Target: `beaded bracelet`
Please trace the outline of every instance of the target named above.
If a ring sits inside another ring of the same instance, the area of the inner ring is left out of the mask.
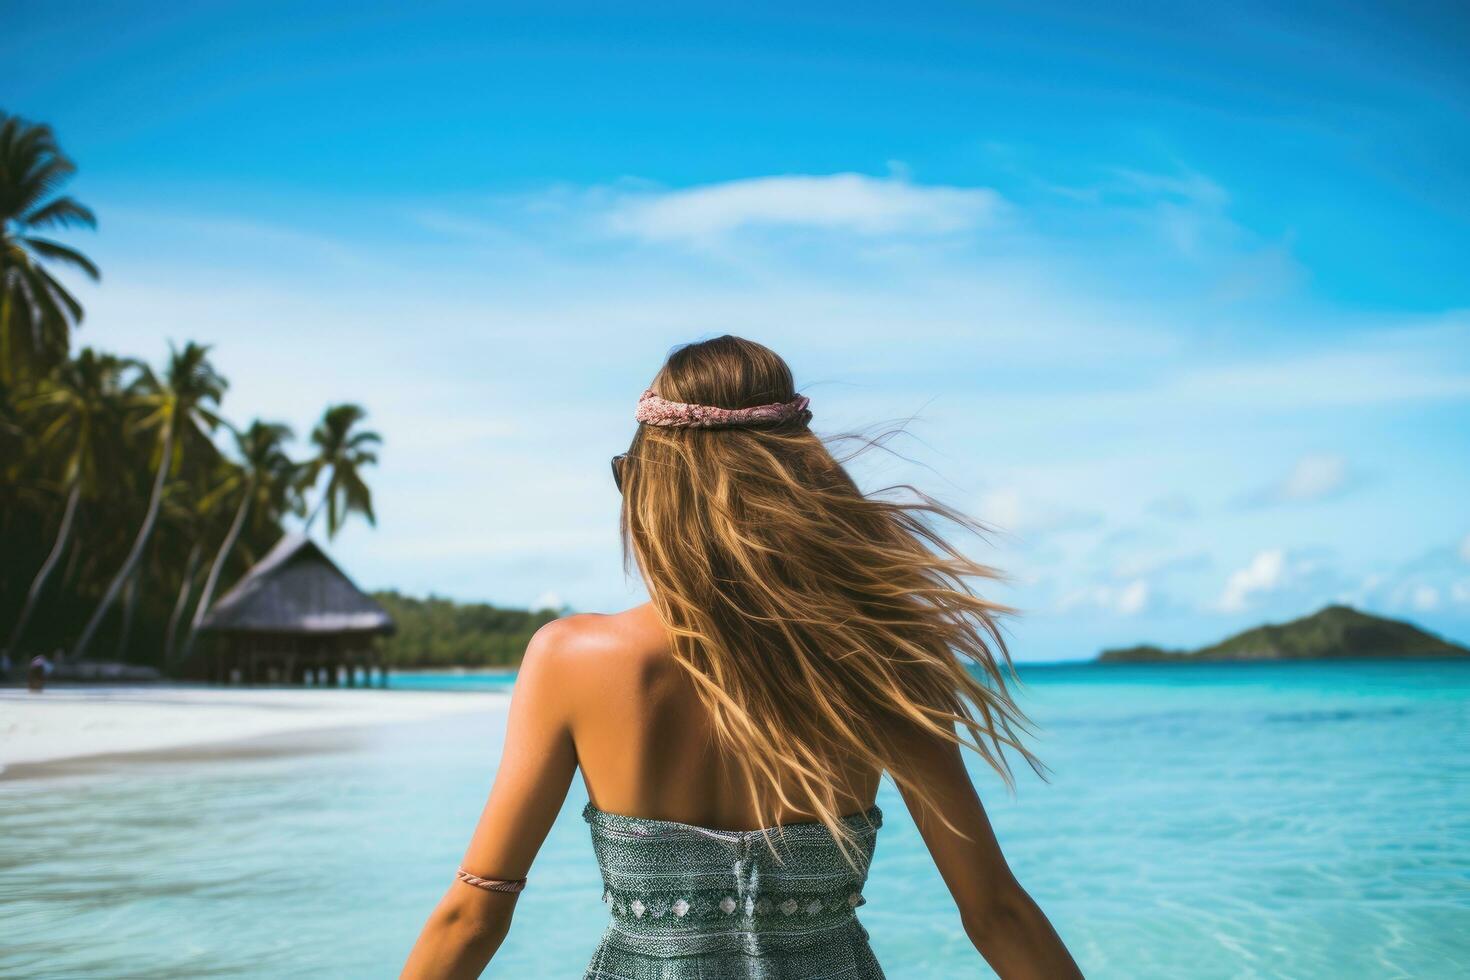
[[[518,893],[526,887],[527,879],[504,880],[482,878],[467,871],[461,867],[456,871],[456,879],[464,883],[487,891],[509,893],[513,894]]]

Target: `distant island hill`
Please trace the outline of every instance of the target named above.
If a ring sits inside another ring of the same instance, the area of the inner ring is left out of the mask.
[[[1407,622],[1371,615],[1345,605],[1330,605],[1315,613],[1283,624],[1258,626],[1197,650],[1169,650],[1151,644],[1105,650],[1096,658],[1098,663],[1168,663],[1298,661],[1310,660],[1444,658],[1470,656],[1470,649],[1444,640]]]

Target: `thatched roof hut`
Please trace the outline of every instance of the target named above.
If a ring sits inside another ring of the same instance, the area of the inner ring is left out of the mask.
[[[357,668],[381,667],[372,638],[394,632],[395,624],[384,608],[357,587],[315,542],[302,535],[287,535],[212,607],[201,628],[219,637],[213,667],[214,678],[224,682],[237,675],[246,682],[265,681],[334,683],[344,667],[348,684],[355,683]]]

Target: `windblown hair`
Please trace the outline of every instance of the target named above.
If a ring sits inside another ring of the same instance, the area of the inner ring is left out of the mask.
[[[896,733],[925,732],[975,750],[1012,786],[1008,747],[1041,773],[1040,765],[1019,739],[1028,724],[1006,687],[1016,677],[996,618],[1012,610],[978,596],[974,582],[1001,577],[997,569],[971,561],[936,530],[944,521],[981,534],[986,528],[908,486],[872,495],[863,494],[828,447],[800,419],[760,428],[693,429],[640,425],[622,467],[624,557],[635,558],[662,621],[671,630],[674,656],[692,677],[720,745],[735,764],[767,826],[785,811],[815,814],[850,855],[851,831],[840,819],[846,772],[871,766],[937,812],[930,791],[909,773]],[[782,358],[761,344],[726,336],[675,349],[651,385],[663,399],[736,409],[795,398],[792,374]]]

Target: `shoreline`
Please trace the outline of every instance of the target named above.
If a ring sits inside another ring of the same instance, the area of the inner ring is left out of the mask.
[[[478,666],[474,665],[436,665],[434,666],[410,666],[406,667],[396,666],[389,668],[390,676],[396,674],[419,675],[487,675],[504,676],[513,675],[519,671],[519,665]]]
[[[134,750],[110,751],[43,760],[9,763],[0,766],[0,785],[61,777],[112,773],[127,766],[162,764],[208,763],[347,751],[368,742],[368,735],[374,729],[408,722],[385,722],[381,723],[305,730],[293,730],[231,739]]]
[[[319,745],[338,743],[355,730],[467,713],[505,711],[510,695],[495,691],[412,691],[375,689],[227,688],[152,683],[147,685],[59,686],[34,695],[24,689],[0,688],[0,779],[37,775],[61,766],[87,768],[139,757],[216,757],[261,751],[286,752],[303,750],[303,734]]]

